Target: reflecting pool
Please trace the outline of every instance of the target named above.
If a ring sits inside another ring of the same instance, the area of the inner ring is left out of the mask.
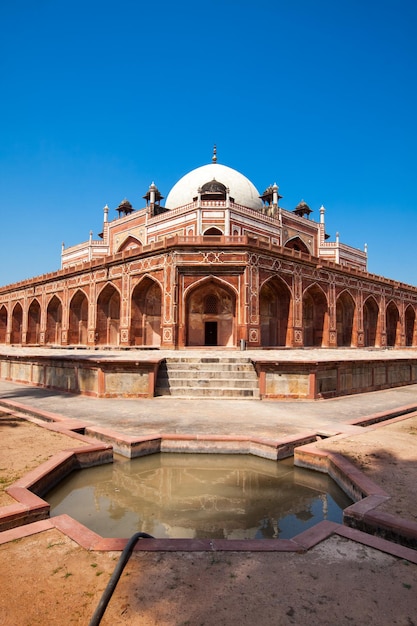
[[[325,474],[294,467],[292,458],[277,462],[249,455],[197,454],[162,453],[131,460],[116,458],[114,463],[75,472],[47,494],[46,499],[51,504],[51,516],[66,513],[100,535],[106,537],[128,537],[138,531],[146,532],[158,538],[288,539],[323,520],[342,522],[342,510],[352,502],[337,485]]]

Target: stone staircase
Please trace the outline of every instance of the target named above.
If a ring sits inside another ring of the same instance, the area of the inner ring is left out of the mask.
[[[183,357],[179,356],[166,358],[160,365],[157,378],[155,396],[162,396],[200,398],[260,399],[258,378],[251,360],[246,357]]]

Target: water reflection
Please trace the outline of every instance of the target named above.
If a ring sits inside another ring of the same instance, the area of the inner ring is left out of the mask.
[[[351,502],[327,475],[293,467],[292,459],[276,462],[248,455],[174,454],[165,453],[128,461],[119,459],[113,464],[75,472],[46,497],[51,506],[51,516],[66,513],[104,537],[127,537],[139,530],[159,538],[214,538],[241,539],[290,538],[322,520],[341,521],[343,509]]]

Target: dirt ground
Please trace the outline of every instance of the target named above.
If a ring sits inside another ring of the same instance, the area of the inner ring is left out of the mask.
[[[102,620],[102,625],[164,626],[275,625],[334,625],[417,626],[417,566],[408,562],[334,535],[305,554],[285,553],[134,553],[125,570]],[[89,552],[55,529],[0,545],[0,625],[5,626],[88,624],[117,561],[119,553]],[[413,417],[375,430],[336,441],[324,440],[319,446],[341,452],[388,492],[396,495],[385,506],[389,511],[413,520],[417,520],[417,418]],[[4,492],[4,488],[60,450],[75,446],[71,438],[58,434],[4,412],[0,417],[0,507],[10,504],[12,499]]]

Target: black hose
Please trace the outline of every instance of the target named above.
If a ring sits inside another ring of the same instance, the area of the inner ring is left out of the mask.
[[[121,555],[114,571],[103,593],[99,603],[90,621],[89,626],[98,626],[116,587],[122,573],[129,559],[138,540],[142,538],[148,538],[152,539],[155,537],[143,532],[136,532],[129,540]]]

